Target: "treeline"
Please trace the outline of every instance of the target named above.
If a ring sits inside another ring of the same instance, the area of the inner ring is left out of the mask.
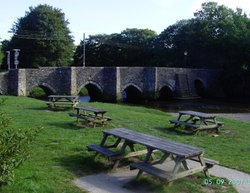
[[[195,13],[193,18],[179,21],[174,24],[167,27],[164,31],[159,34],[149,29],[126,29],[120,33],[92,35],[79,45],[75,47],[73,43],[73,38],[68,27],[69,22],[65,20],[64,13],[59,9],[54,8],[48,5],[39,5],[36,7],[31,7],[24,17],[19,18],[11,30],[14,36],[9,40],[4,40],[1,47],[2,53],[17,48],[21,50],[18,68],[34,68],[42,66],[60,67],[61,66],[83,66],[83,58],[85,58],[85,66],[157,66],[174,67],[197,68],[210,68],[221,69],[225,71],[225,76],[222,77],[222,81],[229,95],[250,96],[250,17],[240,9],[233,10],[223,5],[219,5],[214,2],[202,3],[201,9]],[[4,56],[1,67],[6,69],[6,58]],[[13,60],[11,62],[13,66]]]
[[[182,67],[205,68],[236,69],[248,69],[250,61],[250,19],[240,8],[235,11],[214,2],[202,3],[202,9],[194,13],[194,18],[186,20],[181,20],[166,28],[163,32],[158,35],[154,31],[147,29],[127,29],[119,33],[108,35],[103,34],[90,36],[85,42],[86,62],[86,66],[161,66]],[[74,57],[74,65],[82,66],[83,54],[83,41],[77,48]]]

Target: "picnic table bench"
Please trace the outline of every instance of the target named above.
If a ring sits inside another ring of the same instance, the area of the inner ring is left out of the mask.
[[[184,128],[188,128],[189,129],[185,131],[188,133],[192,133],[195,132],[199,130],[208,130],[215,129],[218,133],[220,127],[224,125],[224,123],[216,120],[216,116],[214,115],[200,112],[192,111],[181,111],[177,112],[179,113],[177,120],[170,120],[170,124],[174,124],[175,128],[182,125],[186,127]]]
[[[106,121],[110,121],[112,119],[109,117],[104,116],[104,114],[108,111],[104,110],[95,108],[87,106],[77,106],[73,108],[76,110],[76,113],[69,113],[70,116],[75,117],[77,118],[77,122],[79,123],[79,119],[82,119],[86,121],[90,124],[94,126],[94,127],[99,124],[104,125]]]
[[[45,103],[49,106],[47,107],[53,108],[57,106],[68,106],[75,107],[79,101],[78,100],[79,96],[65,95],[49,95],[48,97],[49,101]]]
[[[207,164],[203,156],[204,151],[203,149],[187,145],[171,141],[159,138],[149,135],[123,128],[117,128],[109,130],[103,130],[103,137],[101,143],[98,145],[87,145],[88,151],[95,151],[97,156],[101,154],[108,157],[108,159],[114,161],[113,169],[117,167],[121,159],[126,158],[132,157],[140,155],[145,155],[144,161],[130,164],[130,170],[139,169],[137,176],[137,178],[144,172],[148,173],[155,176],[168,182],[202,171],[208,176],[208,168],[212,167],[216,162],[212,160],[208,160]],[[158,168],[155,164],[161,164],[169,160],[173,160],[175,164],[171,171],[166,171],[168,170]],[[200,163],[200,166],[193,168],[189,168],[187,161],[188,159],[192,159]],[[150,161],[155,151],[160,151],[162,155],[159,160]],[[110,145],[106,144],[109,136],[115,137],[116,141]],[[135,148],[134,144],[138,144],[146,148],[137,152]],[[125,150],[129,146],[130,152],[126,153]],[[119,149],[116,151],[109,148],[117,148],[119,145]],[[184,171],[179,170],[182,165],[184,167]]]

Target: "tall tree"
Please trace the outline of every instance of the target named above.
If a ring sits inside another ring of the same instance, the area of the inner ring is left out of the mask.
[[[137,29],[133,28],[131,29],[127,29],[118,34],[119,33],[115,33],[110,35],[102,34],[91,36],[89,38],[86,42],[86,64],[92,66],[134,66],[147,65],[150,57],[150,52],[152,48],[152,40],[158,35],[154,31],[147,29]],[[79,46],[78,46],[74,57],[75,65],[82,65],[83,41]]]
[[[73,44],[73,39],[70,33],[68,26],[69,22],[65,18],[64,13],[60,9],[54,8],[48,5],[39,5],[36,7],[30,7],[28,12],[26,12],[25,16],[18,19],[18,20],[13,26],[12,31],[14,35],[11,39],[9,47],[11,49],[17,48],[21,50],[20,57],[20,67],[27,67],[52,66],[67,66],[71,61],[73,54],[74,45]]]

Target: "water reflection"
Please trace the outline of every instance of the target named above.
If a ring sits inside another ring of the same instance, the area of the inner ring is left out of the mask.
[[[142,102],[139,104],[126,103],[127,105],[131,105],[144,106],[146,107],[159,109],[166,112],[177,112],[183,110],[190,110],[203,112],[210,113],[250,113],[250,103],[240,103],[236,101],[228,101],[216,100],[199,98],[199,99],[174,100],[164,101],[146,101]]]
[[[80,96],[79,98],[79,102],[90,102],[90,98],[91,100],[90,96]]]

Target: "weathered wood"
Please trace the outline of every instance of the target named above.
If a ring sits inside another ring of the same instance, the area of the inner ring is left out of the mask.
[[[50,95],[48,96],[49,100],[50,101],[46,102],[47,105],[52,108],[56,106],[71,106],[73,107],[77,105],[79,96],[63,95]]]
[[[170,172],[172,171],[167,171],[156,167],[144,162],[136,162],[138,163],[134,163],[130,164],[130,168],[131,170],[138,169],[142,171],[157,177],[168,182],[188,176],[196,173],[199,172],[203,171],[205,168],[205,166],[200,166],[195,168],[189,169],[185,171],[176,173]]]
[[[74,108],[76,109],[86,111],[87,111],[99,114],[103,114],[107,112],[106,110],[94,108],[95,107],[83,106],[78,106]]]
[[[199,117],[207,119],[213,119],[217,116],[209,114],[200,112],[192,111],[179,111],[179,114],[182,115],[187,115]]]
[[[108,157],[112,160],[115,160],[112,158],[110,157],[115,157],[119,158],[118,155],[119,157],[120,153],[114,152],[106,148],[99,145],[89,145],[87,147],[89,152],[90,151],[94,151],[99,153]]]
[[[204,161],[208,169],[212,168],[214,165],[218,165],[219,163],[219,161],[206,158],[203,158]],[[197,157],[193,157],[189,159],[197,162],[199,162],[199,159]]]
[[[117,129],[105,130],[103,132],[108,135],[112,135],[126,140],[131,142],[143,145],[152,149],[157,149],[165,153],[169,153],[185,157],[191,157],[196,155],[200,155],[203,151],[203,149],[183,144],[164,139],[141,133],[123,128],[115,128]]]
[[[172,177],[172,173],[158,168],[147,163],[143,162],[136,162],[138,163],[134,163],[130,164],[130,168],[131,170],[138,169],[142,171],[158,177],[162,179],[167,180],[171,178]]]
[[[64,105],[74,105],[75,103],[74,102],[64,101],[54,101],[56,102],[51,101],[49,102],[45,102],[48,104],[52,104],[57,105],[55,104]]]
[[[171,124],[182,125],[196,129],[200,127],[199,125],[194,124],[183,121],[175,120],[169,120],[169,121]]]

